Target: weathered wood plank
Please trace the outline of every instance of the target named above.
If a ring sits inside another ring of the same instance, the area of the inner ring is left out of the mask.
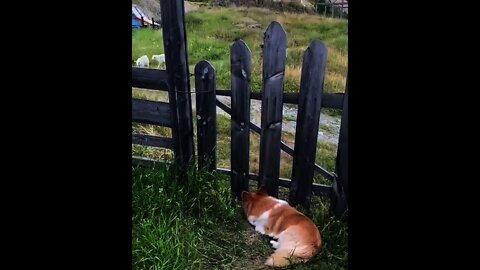
[[[173,142],[172,138],[162,137],[158,136],[154,136],[142,134],[132,134],[132,143],[146,146],[159,147],[171,149],[173,149]]]
[[[160,0],[161,13],[163,26],[163,40],[166,64],[166,68],[168,76],[169,96],[169,103],[171,107],[172,115],[172,136],[174,139],[174,146],[175,158],[180,166],[191,164],[194,159],[193,126],[189,76],[187,46],[184,16],[184,0]]]
[[[251,78],[251,52],[247,45],[241,40],[237,40],[230,48],[231,78],[231,85],[232,89],[231,100],[231,164],[232,171],[231,178],[231,185],[232,193],[237,199],[241,200],[241,192],[249,190],[248,181],[249,166],[250,132],[249,126],[250,120],[250,94],[251,88],[250,84]]]
[[[338,176],[335,180],[333,184],[333,195],[331,199],[332,202],[331,207],[332,212],[337,216],[341,216],[348,211],[348,184],[349,180],[348,169],[348,74],[347,79],[346,85],[344,102],[343,106],[340,130],[339,139],[339,143],[337,151],[336,168],[336,172]]]
[[[169,103],[154,101],[145,100],[139,99],[132,99],[132,121],[135,122],[170,127],[172,126],[171,115],[171,111]]]
[[[300,91],[295,138],[295,142],[292,172],[292,184],[290,191],[289,203],[292,205],[302,204],[308,210],[310,206],[310,200],[312,193],[312,187],[314,172],[317,141],[322,96],[323,92],[326,65],[327,61],[327,47],[321,42],[315,39],[304,53],[300,86]]]
[[[168,85],[167,83],[168,79],[168,75],[165,70],[151,69],[132,67],[132,87],[144,88],[149,89],[168,91]]]
[[[263,58],[263,77],[262,104],[261,127],[259,170],[259,186],[265,185],[269,195],[278,197],[278,183],[280,163],[281,130],[282,126],[283,93],[286,53],[286,34],[282,26],[277,22],[272,22],[267,29],[264,35]]]
[[[197,133],[198,164],[199,168],[204,168],[210,171],[216,170],[216,137],[217,133],[216,124],[216,96],[215,92],[216,88],[215,74],[215,70],[209,62],[205,61],[200,61],[195,67],[195,78],[196,100]]]

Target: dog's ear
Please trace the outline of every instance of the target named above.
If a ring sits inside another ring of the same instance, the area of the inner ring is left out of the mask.
[[[259,195],[265,195],[269,196],[268,195],[267,189],[265,185],[262,185],[257,191],[256,193]]]
[[[241,197],[242,201],[246,201],[244,200],[250,196],[250,193],[246,191],[242,191],[241,193]]]

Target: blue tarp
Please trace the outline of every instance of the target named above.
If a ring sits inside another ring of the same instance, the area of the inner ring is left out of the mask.
[[[132,27],[141,27],[141,24],[137,21],[134,19],[132,19]]]

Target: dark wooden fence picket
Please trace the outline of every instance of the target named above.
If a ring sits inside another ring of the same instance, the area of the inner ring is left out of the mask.
[[[348,73],[347,78],[345,92],[343,107],[342,112],[338,146],[337,153],[336,165],[335,170],[338,177],[335,178],[332,186],[333,190],[331,198],[331,212],[336,216],[341,216],[347,213],[348,209],[348,193],[349,195],[348,184],[349,179],[348,172]]]
[[[193,129],[190,84],[189,79],[187,46],[185,26],[184,1],[180,0],[160,0],[161,13],[163,26],[163,40],[166,64],[166,68],[168,75],[169,103],[171,107],[173,124],[172,129],[172,136],[174,140],[174,146],[175,158],[180,166],[191,164],[194,159]]]
[[[327,57],[327,47],[321,42],[315,39],[304,53],[300,86],[300,92],[298,108],[292,171],[292,185],[290,189],[290,196],[289,203],[293,205],[301,204],[308,210],[312,191],[312,187],[315,165],[318,132],[323,90]]]
[[[204,168],[210,171],[214,171],[216,168],[216,101],[216,77],[215,70],[209,62],[205,61],[200,61],[195,67],[195,81],[196,103],[197,129],[198,168]]]
[[[278,183],[280,163],[280,152],[282,123],[284,79],[286,56],[286,44],[287,46],[286,34],[282,26],[277,22],[272,22],[269,26],[264,34],[263,54],[263,81],[261,117],[261,131],[260,148],[259,171],[259,186],[265,185],[269,195],[278,197]]]
[[[233,196],[239,199],[242,191],[248,191],[249,169],[250,129],[249,125],[250,121],[250,94],[251,88],[250,84],[251,78],[251,53],[249,48],[242,40],[238,40],[230,47],[231,77],[231,159],[231,187]]]

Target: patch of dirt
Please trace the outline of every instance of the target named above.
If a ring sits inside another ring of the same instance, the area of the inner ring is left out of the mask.
[[[259,242],[259,238],[260,234],[253,230],[255,229],[252,228],[248,228],[247,230],[243,232],[245,240],[245,244],[248,246],[250,246]]]
[[[246,24],[257,24],[258,22],[250,17],[244,17],[239,20],[239,21]]]
[[[187,2],[189,1],[184,1],[185,14],[186,13],[193,11],[198,10],[199,6],[197,3]]]
[[[270,269],[269,267],[264,265],[266,259],[273,250],[267,243],[268,239],[264,236],[255,231],[253,227],[249,226],[245,230],[241,232],[243,236],[245,243],[248,247],[248,255],[238,260],[236,264],[230,266],[230,269],[248,269],[255,270]]]

